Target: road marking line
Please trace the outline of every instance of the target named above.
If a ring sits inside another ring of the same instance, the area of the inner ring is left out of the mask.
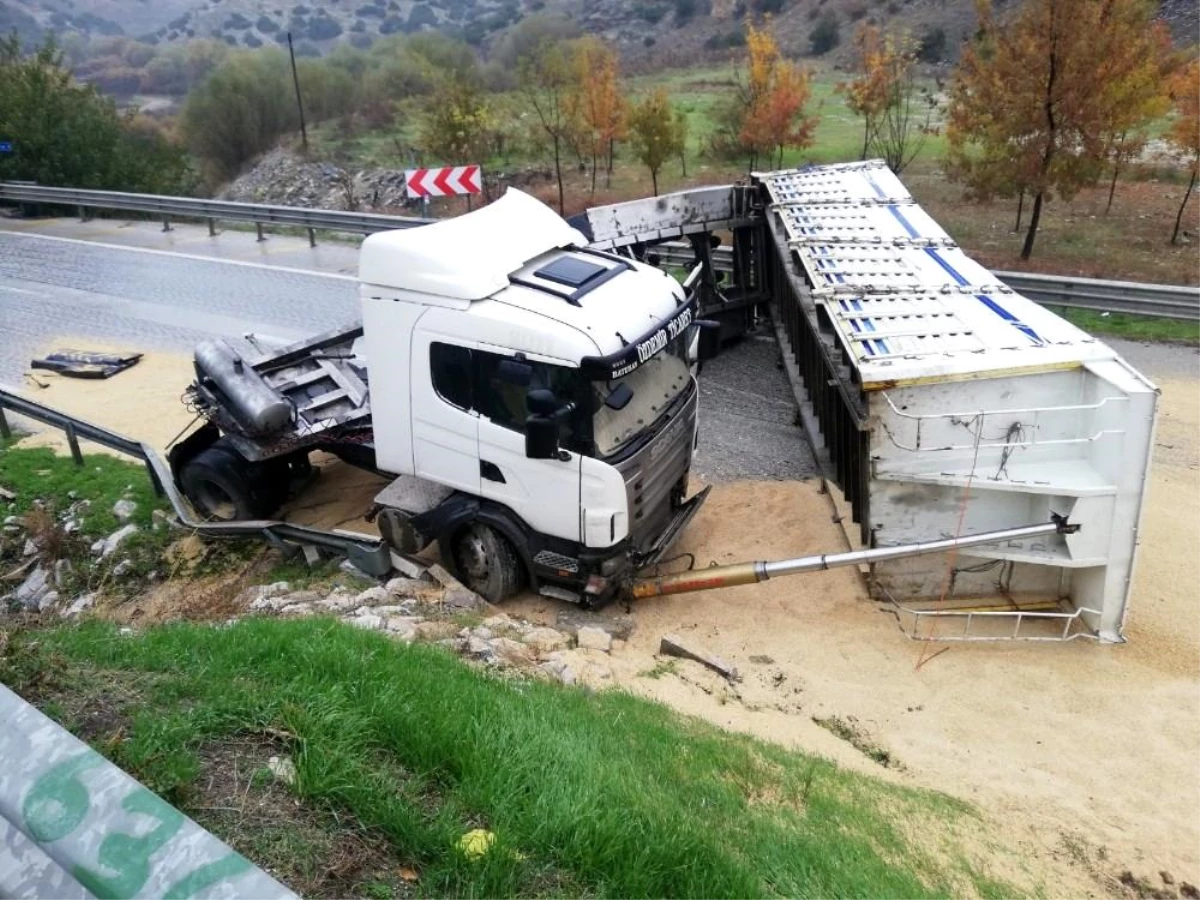
[[[34,296],[45,296],[44,292],[33,291],[4,285],[0,285],[0,290],[13,292],[14,293],[24,294]]]
[[[355,282],[359,280],[354,276],[324,272],[314,270],[229,259],[205,255],[184,253],[72,238],[0,229],[0,236],[11,235],[15,237],[78,244],[95,247],[221,264],[295,273],[316,277]]]

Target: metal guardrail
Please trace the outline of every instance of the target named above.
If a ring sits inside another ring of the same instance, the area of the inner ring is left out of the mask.
[[[306,228],[311,242],[315,244],[315,231],[322,230],[364,234],[431,224],[432,219],[213,200],[52,187],[0,181],[0,201],[37,203],[76,208],[83,219],[89,210],[122,210],[159,216],[168,230],[171,220],[207,220],[211,233],[215,233],[215,221],[253,222],[262,240],[264,226]],[[1055,276],[1029,273],[999,272],[995,274],[1006,284],[1033,301],[1047,305],[1193,321],[1200,320],[1200,288]],[[670,242],[656,245],[653,250],[667,265],[690,266],[694,258],[689,244]],[[719,271],[732,270],[732,252],[730,247],[717,247],[713,252],[714,267]]]
[[[210,233],[215,233],[216,220],[255,223],[261,240],[265,226],[306,228],[314,241],[313,231],[322,230],[354,233],[363,235],[430,224],[433,220],[429,219],[343,211],[244,203],[227,201],[52,187],[4,182],[0,185],[0,200],[77,208],[81,219],[88,218],[87,210],[119,210],[151,214],[162,219],[167,231],[172,220],[192,219],[209,221]]]
[[[0,438],[11,437],[11,429],[5,417],[5,409],[65,431],[76,464],[84,463],[77,441],[82,438],[142,461],[146,467],[156,491],[169,500],[182,525],[200,535],[207,537],[261,537],[279,548],[314,547],[344,556],[357,567],[370,575],[381,576],[389,574],[393,567],[392,552],[381,540],[348,532],[334,532],[272,520],[251,520],[210,522],[197,519],[175,483],[172,472],[155,449],[148,445],[0,389]]]
[[[1094,310],[1191,321],[1200,321],[1200,287],[1153,284],[1068,277],[1030,273],[996,272],[996,276],[1004,283],[1022,295],[1043,305]],[[657,255],[664,264],[684,267],[692,264],[694,257],[690,244],[669,242],[654,246],[649,252]],[[713,264],[717,271],[732,271],[732,248],[719,246],[713,252]]]
[[[0,685],[0,761],[0,896],[18,898],[52,897],[85,900],[96,897],[125,898],[161,897],[296,898],[295,894],[9,690]]]

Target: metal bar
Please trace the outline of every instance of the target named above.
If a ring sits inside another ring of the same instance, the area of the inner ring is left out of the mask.
[[[207,218],[208,230],[210,237],[214,237],[217,236],[216,227],[216,220],[211,217]]]
[[[257,238],[257,242],[262,242],[266,240],[264,235],[263,226],[262,222],[255,222]]]
[[[314,249],[317,245],[315,229],[310,226],[307,230],[309,239],[310,247]]]
[[[296,543],[321,547],[346,556],[354,565],[371,575],[382,576],[391,572],[389,549],[381,540],[339,532],[333,532],[271,520],[250,520],[231,522],[208,522],[196,518],[189,505],[175,484],[173,474],[153,447],[0,389],[0,407],[6,406],[19,414],[63,430],[70,426],[83,438],[145,462],[154,483],[161,488],[182,524],[202,536],[219,537],[274,537]]]
[[[74,427],[71,423],[67,423],[64,429],[72,457],[75,463],[78,467],[82,467],[84,463],[78,440]]]
[[[11,439],[12,433],[8,422],[5,415],[3,402],[0,402],[0,439],[7,440]]]
[[[774,561],[747,562],[635,581],[632,587],[632,597],[641,598],[756,583],[772,578],[938,553],[952,549],[1005,542],[1077,530],[1078,526],[1066,524],[1065,520],[1056,519],[1048,523],[895,546],[832,554],[825,554]]]

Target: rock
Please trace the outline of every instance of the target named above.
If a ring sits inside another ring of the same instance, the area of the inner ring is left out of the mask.
[[[531,629],[526,623],[520,623],[514,620],[506,614],[501,613],[487,618],[481,623],[483,627],[487,628],[495,633],[523,634]]]
[[[21,530],[19,527],[11,525],[5,525],[0,528],[5,534],[14,535],[19,534]]]
[[[361,569],[348,560],[343,560],[339,566],[339,570],[345,573],[361,579],[365,581],[375,581],[374,577]]]
[[[21,528],[25,528],[25,520],[21,517],[13,515],[5,517],[2,524],[5,526],[9,526]]]
[[[377,586],[365,590],[359,593],[355,598],[355,602],[361,606],[368,606],[386,602],[390,599],[390,593],[383,587]]]
[[[581,628],[590,626],[604,630],[615,639],[628,640],[635,628],[635,622],[632,616],[605,611],[599,612],[576,608],[568,608],[560,611],[556,618],[556,626],[561,631],[574,634]]]
[[[387,593],[394,596],[413,597],[418,596],[421,591],[428,588],[428,583],[417,579],[405,577],[398,577],[390,579],[383,588]]]
[[[569,637],[556,630],[548,627],[536,627],[522,637],[523,642],[541,655],[548,654],[558,650],[566,649],[569,645]]]
[[[578,645],[581,649],[589,649],[610,652],[613,638],[606,630],[593,626],[585,626],[578,629],[576,637]]]
[[[383,617],[374,614],[356,615],[344,620],[358,628],[370,630],[378,630],[384,627],[385,621]]]
[[[296,780],[296,771],[294,763],[290,758],[286,757],[271,756],[268,760],[267,767],[278,781],[290,786],[294,784]]]
[[[390,636],[405,643],[412,643],[417,637],[416,622],[408,617],[388,617],[385,621],[385,629],[389,632]]]
[[[413,612],[416,604],[411,600],[401,604],[388,604],[372,607],[373,611],[381,615],[410,617]]]
[[[113,568],[111,574],[115,577],[122,577],[129,573],[134,567],[134,563],[128,559],[124,559]]]
[[[495,636],[493,632],[490,629],[483,626],[479,626],[471,630],[470,635],[484,641],[491,641]]]
[[[91,608],[95,603],[97,596],[95,593],[86,593],[76,598],[69,606],[62,610],[61,614],[65,617],[74,617],[79,615],[84,611]]]
[[[448,589],[444,595],[443,601],[447,607],[457,610],[472,611],[482,610],[488,606],[487,602],[477,594],[464,587],[460,587]]]
[[[1200,891],[1194,885],[1182,880],[1179,884],[1179,895],[1186,900],[1200,900]]]
[[[565,660],[548,660],[540,665],[538,668],[549,675],[554,679],[565,685],[575,685],[577,678],[576,673]]]
[[[278,611],[292,605],[316,603],[322,599],[321,595],[313,591],[300,591],[293,593],[284,593],[261,596],[262,587],[249,591],[249,597],[243,594],[243,602],[249,601],[249,609],[254,610],[263,610]]]
[[[27,576],[15,592],[14,599],[27,609],[37,609],[43,596],[51,591],[46,570],[37,565]]]
[[[287,604],[278,610],[280,615],[289,616],[309,616],[314,615],[317,611],[311,603],[303,602]]]
[[[611,653],[618,653],[624,650],[627,645],[627,641],[613,638],[611,646]]]
[[[530,646],[508,638],[500,637],[491,641],[490,645],[497,659],[505,664],[518,667],[527,667],[533,665],[536,661],[536,655]]]
[[[174,515],[166,510],[156,509],[152,511],[151,517],[153,525],[160,525],[158,524],[169,525],[174,521]]]
[[[390,560],[394,569],[411,579],[419,579],[426,572],[426,566],[422,563],[416,560],[411,559],[392,550],[390,554]]]
[[[491,644],[487,641],[477,637],[472,636],[467,639],[466,651],[467,655],[473,658],[485,661],[491,661],[494,657],[494,652]]]
[[[416,623],[415,628],[416,640],[424,642],[438,642],[452,637],[456,626],[452,622],[441,620],[424,620]]]
[[[69,508],[68,511],[71,515],[83,515],[89,512],[91,508],[91,501],[87,499],[75,501]]]
[[[112,509],[112,513],[120,522],[128,522],[136,512],[137,508],[137,504],[131,500],[127,499],[121,499],[116,502]]]
[[[109,556],[129,537],[138,532],[138,525],[130,523],[124,526],[106,538],[92,545],[92,552],[97,552],[102,559]],[[96,550],[98,544],[101,549]]]
[[[660,654],[696,661],[709,668],[731,681],[740,681],[740,676],[736,668],[726,661],[699,648],[690,648],[684,644],[683,639],[675,635],[664,635],[660,642]]]
[[[0,487],[0,501],[8,502],[12,502],[16,500],[16,494],[7,489]]]
[[[22,556],[25,558],[31,557],[37,554],[39,549],[37,543],[32,539],[27,539],[23,547]]]
[[[40,597],[37,606],[38,612],[45,612],[54,606],[58,601],[60,597],[58,591],[51,590]]]
[[[335,612],[347,612],[353,610],[359,610],[360,604],[357,597],[355,597],[335,592],[327,597],[319,600],[315,601],[315,605],[323,609]]]
[[[79,521],[70,517],[63,524],[62,529],[63,535],[70,535],[78,532],[81,526]]]

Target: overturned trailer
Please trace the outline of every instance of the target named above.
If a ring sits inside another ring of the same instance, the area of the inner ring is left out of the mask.
[[[850,508],[863,547],[879,549],[1066,516],[1080,528],[953,550],[955,557],[925,555],[870,561],[869,585],[877,597],[895,604],[912,636],[943,639],[1012,637],[1122,640],[1150,459],[1157,389],[1105,344],[1009,288],[960,249],[880,160],[756,174],[724,195],[712,187],[588,212],[594,234],[609,246],[637,246],[647,253],[681,251],[664,242],[687,238],[697,259],[713,253],[710,233],[733,243],[722,250],[709,311],[736,310],[767,297],[796,382],[815,447]]]

